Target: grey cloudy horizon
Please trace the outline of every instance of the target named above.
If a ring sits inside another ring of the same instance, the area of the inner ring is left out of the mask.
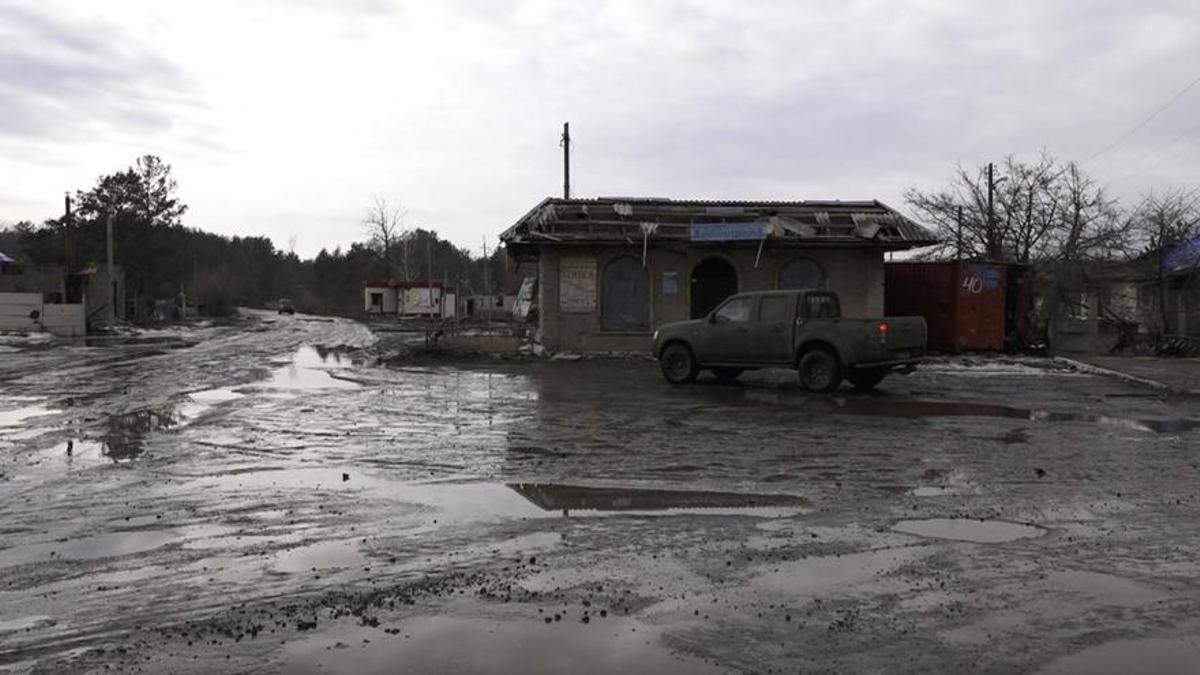
[[[560,125],[572,123],[572,195],[736,199],[878,199],[903,210],[903,190],[942,187],[956,168],[1047,152],[1063,160],[1076,160],[1125,204],[1152,190],[1200,187],[1200,86],[1194,87],[1118,145],[1091,160],[1200,76],[1200,7],[1194,2],[971,2],[628,0],[597,2],[451,0],[446,2],[225,0],[167,3],[126,0],[98,3],[0,1],[0,224],[60,215],[64,191],[84,189],[149,152],[172,164],[191,226],[230,235],[267,235],[283,250],[294,236],[301,256],[363,239],[362,216],[375,195],[405,205],[409,227],[424,227],[476,252],[538,201],[561,193]]]

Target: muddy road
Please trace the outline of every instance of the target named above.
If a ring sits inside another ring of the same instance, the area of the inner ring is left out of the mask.
[[[1194,672],[1200,650],[1200,403],[1044,364],[946,363],[887,380],[878,394],[807,395],[783,372],[749,374],[740,384],[670,387],[645,361],[523,362],[378,358],[392,350],[352,321],[256,314],[234,323],[76,345],[0,347],[0,672],[656,672],[1129,672]]]

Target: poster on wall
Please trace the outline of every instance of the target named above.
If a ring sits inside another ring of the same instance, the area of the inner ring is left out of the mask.
[[[678,294],[678,272],[664,272],[662,275],[662,294],[668,296],[673,296]]]
[[[560,311],[567,312],[591,312],[595,310],[596,304],[596,267],[594,259],[564,259],[560,262],[559,281],[559,299]]]

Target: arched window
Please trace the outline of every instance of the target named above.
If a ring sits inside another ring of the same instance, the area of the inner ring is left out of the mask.
[[[807,258],[796,258],[784,265],[779,274],[778,286],[779,290],[795,290],[824,289],[826,282],[824,272],[816,262]]]
[[[638,259],[628,256],[622,256],[609,261],[603,268],[601,284],[600,322],[602,330],[613,331],[648,331],[650,324],[649,299],[649,281],[648,274]]]

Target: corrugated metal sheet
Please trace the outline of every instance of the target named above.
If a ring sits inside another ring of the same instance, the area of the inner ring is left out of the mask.
[[[641,226],[644,222],[657,224],[652,240],[688,240],[692,224],[707,222],[740,223],[768,219],[782,223],[768,237],[773,241],[869,244],[896,250],[935,243],[938,239],[928,230],[878,201],[734,201],[648,199],[622,198],[571,199],[546,198],[500,235],[507,244],[630,241],[646,236]]]
[[[885,313],[890,316],[918,315],[926,318],[930,350],[943,352],[1000,351],[1005,347],[1006,270],[1003,265],[980,263],[939,262],[935,263],[888,263],[885,267]]]

